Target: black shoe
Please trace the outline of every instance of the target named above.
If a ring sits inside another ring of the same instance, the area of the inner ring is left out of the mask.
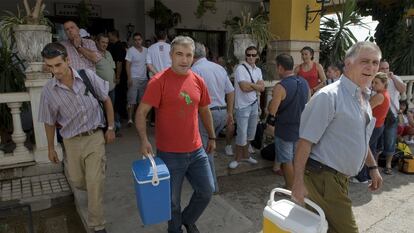
[[[183,224],[186,229],[186,232],[189,233],[200,233],[200,232],[196,226],[195,224],[191,224],[187,225],[188,224]]]
[[[94,231],[96,233],[107,233],[105,229],[100,230]]]

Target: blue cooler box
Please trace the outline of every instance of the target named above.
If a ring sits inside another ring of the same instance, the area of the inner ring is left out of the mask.
[[[133,162],[132,166],[132,170],[135,182],[136,199],[141,219],[144,225],[156,224],[158,223],[167,221],[171,219],[171,210],[170,187],[170,177],[168,169],[164,163],[160,158],[149,156],[149,159],[138,160]]]

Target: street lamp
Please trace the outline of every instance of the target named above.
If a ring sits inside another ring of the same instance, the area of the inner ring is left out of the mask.
[[[325,12],[326,10],[324,6],[332,0],[316,0],[317,3],[321,3],[321,8],[318,10],[311,10],[309,5],[306,6],[306,10],[305,25],[305,30],[309,29],[308,28],[308,25],[314,22],[319,14],[322,16]],[[315,13],[315,14],[312,20],[311,14],[313,14]]]

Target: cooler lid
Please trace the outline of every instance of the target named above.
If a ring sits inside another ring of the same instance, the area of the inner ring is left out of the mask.
[[[153,178],[154,172],[151,163],[149,159],[140,159],[142,160],[137,160],[133,162],[132,167],[132,171],[134,175],[135,180],[140,184],[149,183],[151,183]],[[169,170],[168,169],[164,162],[159,158],[154,156],[154,160],[156,164],[157,170],[157,172],[159,180],[165,180],[170,178]]]
[[[269,206],[266,207],[263,213],[264,217],[266,218],[284,230],[296,233],[318,233],[321,222],[320,216],[286,199],[283,199],[273,203]]]

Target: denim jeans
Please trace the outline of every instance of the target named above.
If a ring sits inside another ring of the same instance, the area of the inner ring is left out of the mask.
[[[172,218],[168,223],[168,233],[182,233],[182,224],[194,224],[204,211],[211,199],[214,188],[214,183],[207,155],[203,148],[200,148],[192,152],[186,153],[176,153],[157,151],[157,156],[162,159],[168,168],[170,173],[171,195],[171,212]],[[181,191],[184,178],[186,176],[194,191],[188,206],[181,212]]]
[[[395,154],[397,135],[398,119],[396,116],[392,124],[385,124],[385,126],[383,134],[383,142],[384,148],[383,152],[386,156],[390,156]]]
[[[211,112],[213,120],[213,124],[216,137],[217,137],[222,129],[226,126],[227,115],[227,111],[226,109],[223,109],[219,110],[212,110]],[[200,117],[199,118],[199,128],[200,134],[204,148],[207,148],[209,138],[208,133],[203,124]],[[214,155],[212,154],[208,154],[210,165],[212,172],[214,183],[215,189],[214,187],[214,192],[218,192],[219,190],[215,169],[214,160]]]
[[[115,131],[117,132],[119,131],[121,127],[120,118],[119,114],[116,112],[115,111],[115,89],[111,90],[113,91],[109,91],[108,95],[110,98],[111,99],[114,111],[114,115]]]
[[[380,138],[383,133],[385,127],[384,126],[374,128],[373,132],[370,139],[369,145],[372,153],[375,159],[378,157],[377,152],[377,145]],[[369,172],[369,171],[366,165],[364,165],[362,169],[355,178],[359,181],[362,182],[370,179]]]
[[[240,109],[236,109],[236,113],[237,133],[235,141],[235,144],[239,146],[244,146],[254,139],[257,127],[258,118],[259,118],[258,108],[258,104],[256,101],[255,103],[246,107]]]

